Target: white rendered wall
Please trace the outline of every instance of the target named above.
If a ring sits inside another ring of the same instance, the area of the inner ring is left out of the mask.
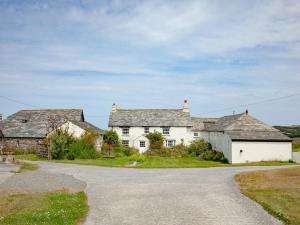
[[[244,163],[248,162],[271,161],[287,161],[292,159],[292,149],[291,142],[256,142],[236,141],[232,141],[232,163]]]
[[[72,135],[76,138],[78,138],[86,131],[69,121],[63,124],[59,127],[57,128],[59,129],[68,130],[68,133]],[[55,131],[53,131],[49,133],[48,136],[52,136],[50,135]]]
[[[129,135],[123,135],[122,133],[122,129],[119,127],[109,127],[109,129],[112,129],[116,131],[118,135],[120,140],[129,140],[129,146],[137,148],[141,152],[143,152],[147,150],[149,146],[149,141],[146,137],[146,134],[144,134],[144,127],[130,127],[129,131]],[[192,140],[193,142],[193,134],[191,130],[190,129],[192,128],[184,127],[170,127],[170,134],[168,135],[163,135],[164,139],[167,140],[175,140],[177,145],[182,143],[182,138],[183,140],[183,144],[185,145],[189,145]],[[149,127],[149,132],[153,132],[155,131],[163,133],[162,132],[162,128],[160,127]],[[145,141],[146,143],[146,147],[141,149],[140,145],[140,141]]]
[[[80,138],[85,132],[85,130],[80,127],[69,121],[58,127],[61,129],[67,129],[69,134],[71,134],[76,138]],[[97,151],[101,151],[101,148],[103,140],[103,136],[101,135],[96,139],[95,146],[95,147]],[[50,135],[52,133],[51,131]]]

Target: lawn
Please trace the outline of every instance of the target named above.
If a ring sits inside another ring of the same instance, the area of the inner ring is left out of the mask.
[[[13,195],[0,198],[0,225],[31,225],[33,224],[38,225],[42,224],[53,225],[74,225],[79,223],[85,216],[88,210],[87,199],[85,194],[81,192],[73,194],[65,192],[52,192],[50,193],[26,194]]]
[[[284,162],[264,162],[241,164],[232,164],[224,163],[213,161],[200,160],[195,157],[184,157],[180,158],[164,157],[152,156],[144,157],[144,161],[139,163],[132,168],[203,168],[212,167],[245,166],[270,166],[287,165],[291,165],[294,163]],[[86,165],[104,166],[111,167],[126,167],[133,162],[131,157],[118,157],[116,158],[108,158],[86,159],[81,159],[69,160],[65,159],[61,160],[51,160],[51,162],[66,163]],[[35,161],[40,160],[47,160],[34,155],[14,155],[18,159],[23,159]]]
[[[291,168],[279,169],[267,171],[263,171],[251,172],[243,173],[236,175],[235,179],[240,185],[241,192],[247,196],[260,204],[271,214],[281,220],[286,224],[300,225],[300,167],[293,167]]]

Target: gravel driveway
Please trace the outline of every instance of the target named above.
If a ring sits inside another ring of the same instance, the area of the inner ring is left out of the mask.
[[[102,225],[230,225],[257,225],[261,224],[265,225],[278,224],[282,224],[267,213],[257,204],[243,196],[239,191],[237,186],[233,180],[234,174],[245,171],[251,171],[261,169],[271,169],[271,167],[243,167],[192,169],[145,169],[111,168],[54,163],[40,162],[40,169],[46,171],[68,174],[87,183],[86,193],[89,199],[90,211],[84,224],[89,225],[101,224]]]
[[[6,164],[1,162],[0,165],[0,184],[7,180],[7,179],[13,175],[14,175],[13,171],[17,171],[20,167],[21,166],[10,164]],[[0,191],[1,193],[1,188]]]

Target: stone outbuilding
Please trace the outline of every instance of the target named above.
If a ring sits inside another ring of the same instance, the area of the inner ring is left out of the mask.
[[[12,151],[16,149],[26,149],[35,150],[39,153],[47,151],[47,147],[44,141],[50,132],[69,122],[73,124],[83,133],[83,130],[90,130],[100,132],[98,133],[103,134],[103,130],[100,129],[89,123],[85,121],[84,114],[82,109],[40,109],[36,110],[21,110],[14,114],[13,114],[0,122],[0,128],[2,131],[3,136],[2,141],[3,148],[7,149]],[[71,132],[75,131],[70,129],[70,133]]]

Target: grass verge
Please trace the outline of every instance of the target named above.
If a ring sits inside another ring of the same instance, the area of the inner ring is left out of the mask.
[[[29,163],[25,163],[23,162],[20,164],[20,168],[17,172],[16,170],[16,173],[20,173],[26,171],[34,171],[38,169],[38,166],[34,164]]]
[[[25,195],[13,195],[0,198],[0,225],[29,225],[33,224],[38,225],[42,224],[53,225],[71,225],[78,224],[85,216],[88,210],[87,199],[85,193],[81,192],[73,194],[65,192],[53,192],[49,193],[44,193]]]
[[[239,183],[241,192],[261,205],[267,211],[271,214],[286,224],[300,225],[300,167],[291,167],[293,168],[288,168],[272,170],[268,171],[261,171],[242,173],[235,176],[236,181]]]
[[[151,156],[147,156],[143,157],[143,161],[138,163],[138,164],[132,168],[196,168],[219,167],[242,166],[274,166],[289,165],[293,165],[293,163],[287,162],[280,162],[276,161],[264,162],[251,163],[243,164],[232,164],[224,163],[213,161],[200,160],[195,157],[185,157],[177,158],[167,157]],[[125,167],[132,163],[132,157],[119,157],[115,158],[105,158],[89,159],[85,159],[65,160],[67,159],[59,160],[51,160],[51,162],[66,163],[86,165],[102,166],[113,167]],[[47,160],[34,155],[16,155],[15,157],[18,159],[23,159],[36,161],[39,160]]]

